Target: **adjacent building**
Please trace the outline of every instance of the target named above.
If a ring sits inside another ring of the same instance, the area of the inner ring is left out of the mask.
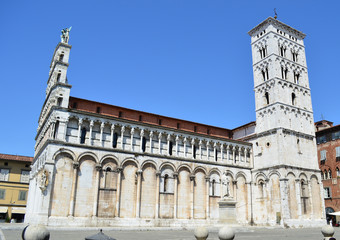
[[[17,222],[22,222],[26,211],[26,203],[28,194],[29,182],[30,167],[34,157],[20,156],[16,155],[0,154],[0,221],[9,221],[12,219]]]
[[[305,34],[273,18],[269,17],[250,31],[253,61],[256,121],[234,129],[227,129],[125,108],[70,96],[71,87],[67,78],[71,48],[67,29],[63,30],[62,41],[57,45],[52,58],[46,92],[46,98],[39,118],[36,138],[35,153],[30,180],[30,186],[26,222],[52,225],[95,226],[190,226],[224,223],[294,226],[312,226],[324,224],[325,220],[322,183],[317,158],[313,114],[303,39]]]
[[[323,120],[315,123],[317,144],[318,156],[321,173],[322,180],[324,188],[324,195],[327,218],[331,216],[327,214],[340,211],[340,145],[340,125],[333,126],[333,122]]]

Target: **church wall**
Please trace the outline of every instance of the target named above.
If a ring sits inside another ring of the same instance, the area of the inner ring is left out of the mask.
[[[206,198],[201,196],[206,196],[206,175],[204,171],[199,169],[195,173],[194,192],[194,218],[197,219],[205,219],[206,215]]]
[[[156,195],[158,191],[156,191],[157,184],[156,183],[157,179],[156,178],[156,169],[154,165],[150,163],[148,163],[143,167],[142,171],[142,175],[141,194],[141,210],[140,217],[143,218],[155,218],[155,217]]]
[[[118,215],[122,218],[132,218],[136,217],[136,204],[137,182],[137,167],[135,163],[130,161],[125,163],[123,167],[122,178],[121,190],[120,209],[120,215]]]
[[[179,170],[178,179],[178,218],[181,219],[188,219],[190,218],[190,214],[191,194],[191,188],[190,183],[191,185],[190,174],[190,170],[184,167]]]

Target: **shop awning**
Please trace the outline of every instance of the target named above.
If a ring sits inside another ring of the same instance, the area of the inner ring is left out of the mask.
[[[340,211],[336,212],[328,213],[330,215],[340,216]]]
[[[8,209],[8,207],[0,207],[0,213],[7,213]]]
[[[12,215],[13,213],[16,214],[25,214],[26,212],[26,208],[24,207],[12,207]]]

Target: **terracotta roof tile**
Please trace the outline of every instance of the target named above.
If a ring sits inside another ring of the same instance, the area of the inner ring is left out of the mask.
[[[19,161],[27,162],[31,162],[33,161],[33,157],[23,156],[16,155],[2,154],[0,152],[0,159],[2,160]]]

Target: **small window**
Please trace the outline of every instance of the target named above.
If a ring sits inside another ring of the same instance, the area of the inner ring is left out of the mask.
[[[77,102],[73,102],[72,108],[75,109],[77,109]]]
[[[298,54],[294,52],[292,52],[292,60],[295,62],[299,61],[298,60]]]
[[[123,112],[121,111],[119,111],[119,116],[120,118],[123,117]]]
[[[5,162],[4,165],[7,166],[8,166],[8,162]]]
[[[0,189],[0,199],[5,199],[5,194],[6,190],[4,189]]]
[[[329,168],[328,174],[328,178],[331,179],[332,179],[332,172]]]
[[[162,120],[160,119],[158,119],[158,124],[161,125],[162,125]]]
[[[65,54],[60,54],[59,59],[59,61],[63,61],[64,55]]]
[[[279,48],[280,56],[282,57],[286,57],[286,48],[284,46],[280,46]]]
[[[197,132],[197,128],[198,127],[194,126],[194,132]]]
[[[210,129],[207,129],[207,134],[210,134]]]
[[[216,182],[214,178],[211,183],[212,196],[215,196],[215,190]]]
[[[329,187],[325,187],[324,190],[324,198],[326,199],[327,198],[331,198],[331,189]]]
[[[195,144],[193,147],[193,158],[196,159],[196,153],[197,149]]]
[[[96,112],[97,113],[101,113],[101,107],[97,107]]]
[[[292,99],[292,105],[295,105],[296,103],[296,97],[295,93],[292,93],[291,97]]]
[[[21,190],[20,189],[19,194],[18,200],[21,201],[26,201],[27,193],[27,191]]]
[[[169,176],[166,174],[165,173],[164,180],[164,187],[163,192],[167,192],[169,181]]]
[[[286,80],[287,79],[288,69],[286,69],[283,67],[281,67],[281,69],[282,79]]]
[[[172,155],[173,147],[173,142],[171,141],[169,141],[169,155],[171,156]]]
[[[87,131],[85,127],[83,128],[82,128],[81,132],[81,136],[80,143],[83,144],[85,143],[86,133]]]
[[[58,133],[59,127],[59,121],[57,120],[55,124],[53,136],[53,139],[56,139]]]
[[[112,147],[115,148],[117,147],[118,134],[116,132],[113,134],[113,138]]]
[[[300,74],[299,73],[295,73],[294,71],[294,83],[299,84]]]
[[[144,136],[142,139],[142,152],[145,152],[146,148],[146,139]]]
[[[325,161],[326,159],[326,150],[322,150],[321,152],[320,150],[320,156],[321,158],[320,157],[321,161]]]
[[[63,98],[61,97],[59,97],[57,101],[57,106],[59,106],[59,108],[62,104],[62,102]]]
[[[266,104],[267,104],[271,103],[269,101],[269,94],[267,91],[265,94]]]
[[[177,129],[181,128],[180,127],[180,123],[177,123]]]
[[[0,169],[0,181],[8,181],[9,175],[9,169]]]
[[[214,150],[215,161],[217,162],[218,160],[218,152],[216,147]]]
[[[142,115],[139,115],[139,121],[142,121]]]
[[[24,170],[23,171],[22,169],[21,174],[20,182],[25,183],[29,183],[29,181],[30,171]]]
[[[59,82],[61,77],[61,73],[58,73],[57,76],[57,82]]]

